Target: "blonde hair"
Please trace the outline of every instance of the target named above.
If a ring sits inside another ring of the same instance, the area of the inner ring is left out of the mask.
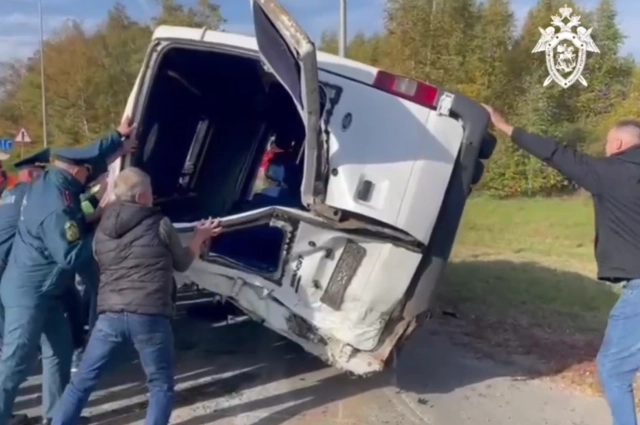
[[[138,168],[133,167],[129,167],[120,172],[116,178],[114,184],[114,195],[116,199],[125,202],[135,202],[138,195],[150,189],[151,183],[150,177],[145,172]]]

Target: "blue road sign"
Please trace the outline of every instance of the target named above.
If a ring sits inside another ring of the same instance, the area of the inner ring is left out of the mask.
[[[0,139],[0,150],[5,151],[13,151],[14,141],[13,139]]]

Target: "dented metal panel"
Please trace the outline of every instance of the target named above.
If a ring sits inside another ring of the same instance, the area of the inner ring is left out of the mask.
[[[404,292],[400,284],[388,289],[378,281],[371,281],[370,273],[379,274],[382,266],[397,265],[398,270],[413,270],[419,259],[419,253],[407,251],[412,245],[395,236],[402,236],[383,228],[379,228],[361,223],[368,236],[359,237],[350,229],[348,236],[339,229],[341,223],[326,220],[307,212],[279,207],[271,207],[222,218],[222,224],[226,232],[248,227],[268,224],[278,227],[291,236],[283,245],[281,263],[277,273],[267,275],[257,272],[246,265],[222,256],[210,256],[195,261],[185,275],[186,279],[234,303],[256,320],[294,341],[332,365],[362,375],[381,370],[387,355],[384,348],[388,335],[381,339],[386,327],[396,327],[393,318],[389,326],[385,326],[392,310],[401,299]],[[174,223],[181,233],[190,233],[196,223]],[[404,283],[408,275],[401,278]],[[358,229],[354,222],[352,229]]]
[[[228,232],[274,222],[282,222],[286,223],[301,222],[311,224],[320,228],[339,230],[345,229],[356,232],[361,232],[363,236],[375,241],[384,242],[418,252],[420,247],[415,238],[401,231],[360,221],[353,220],[337,223],[311,213],[291,208],[274,206],[263,208],[220,218],[220,223],[222,227],[222,232]],[[174,223],[177,230],[182,233],[190,233],[195,229],[197,222],[191,223]]]

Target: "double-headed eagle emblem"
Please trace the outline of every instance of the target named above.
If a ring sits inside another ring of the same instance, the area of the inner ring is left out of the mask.
[[[587,29],[580,24],[580,16],[572,16],[573,9],[566,6],[559,9],[560,16],[554,15],[551,19],[551,26],[545,29],[539,28],[541,37],[532,51],[534,53],[545,51],[547,67],[550,75],[542,85],[547,87],[553,80],[564,88],[568,88],[576,81],[580,81],[585,86],[589,85],[582,74],[586,60],[586,51],[597,53],[601,52],[591,38],[592,28]],[[576,32],[573,32],[573,27],[577,27]]]

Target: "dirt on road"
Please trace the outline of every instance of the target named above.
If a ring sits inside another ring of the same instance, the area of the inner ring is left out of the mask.
[[[177,390],[172,423],[182,425],[250,425],[311,424],[315,425],[396,424],[415,424],[464,425],[469,424],[522,425],[561,424],[603,425],[611,423],[605,402],[599,398],[575,395],[543,380],[524,378],[519,366],[488,359],[457,343],[442,331],[443,327],[434,321],[418,331],[398,356],[395,367],[372,378],[353,378],[327,367],[292,344],[255,323],[244,321],[233,324],[215,326],[200,320],[184,319],[176,324],[177,346]],[[131,351],[121,354],[117,365],[103,378],[100,390],[94,394],[86,411],[94,424],[130,424],[143,422],[146,404],[146,390],[141,370]],[[40,375],[34,375],[22,389],[15,410],[38,416],[40,409]]]

